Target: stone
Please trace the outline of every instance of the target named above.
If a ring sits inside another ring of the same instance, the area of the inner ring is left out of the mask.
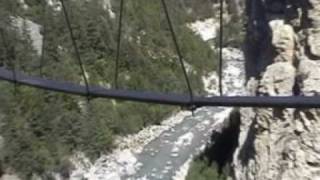
[[[295,33],[292,26],[285,24],[283,20],[274,20],[269,23],[272,33],[272,44],[279,55],[275,58],[273,59],[276,61],[293,62],[294,53],[295,45]]]
[[[262,78],[260,82],[259,91],[260,93],[265,94],[269,96],[277,96],[279,95],[284,96],[288,96],[292,95],[292,91],[295,83],[295,69],[291,63],[283,62],[277,62],[267,67],[267,69]]]
[[[239,144],[233,156],[233,179],[238,180],[320,180],[320,109],[249,108],[241,108],[241,121],[239,139]],[[302,12],[302,16],[298,16],[287,14],[279,14],[278,7],[270,4],[276,0],[248,0],[247,5],[249,4],[248,19],[259,19],[260,26],[269,27],[273,37],[270,41],[263,38],[257,41],[247,41],[249,47],[255,47],[254,52],[247,51],[248,56],[264,66],[265,67],[259,68],[260,77],[248,77],[250,83],[254,82],[259,86],[248,85],[249,90],[259,96],[291,96],[295,95],[306,96],[312,96],[319,95],[320,91],[320,61],[316,61],[320,58],[320,0],[307,0],[308,5],[300,3],[301,6],[297,6],[298,1],[284,1],[291,10],[284,13],[298,12]],[[255,28],[253,33],[260,34],[266,34],[265,29],[259,28]],[[262,12],[267,10],[260,6],[265,7],[276,8],[275,11]],[[261,14],[267,14],[273,18],[261,17]],[[270,52],[276,52],[276,55],[270,57]],[[296,23],[293,25],[289,22],[300,22],[304,23]],[[307,27],[305,22],[311,22]],[[269,64],[260,62],[270,62]]]
[[[320,36],[320,29],[313,29],[313,30],[309,32],[308,41],[308,47],[309,45],[311,55],[316,56],[316,58],[320,60],[320,40],[319,42]]]
[[[320,2],[317,0],[308,0],[310,5],[311,5],[312,8],[311,8],[307,10],[308,12],[308,19],[311,23],[313,27],[318,28],[320,28]]]
[[[306,96],[309,96],[318,95],[320,91],[319,86],[320,88],[320,62],[316,61],[308,60],[309,59],[305,59],[300,62],[300,63],[298,71],[300,81],[301,93]]]
[[[6,174],[4,175],[0,178],[0,180],[21,180],[17,175],[11,174]]]

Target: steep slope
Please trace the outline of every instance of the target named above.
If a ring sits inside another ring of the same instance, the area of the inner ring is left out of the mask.
[[[252,95],[263,96],[314,96],[319,94],[320,58],[319,44],[320,40],[320,20],[319,16],[320,4],[319,0],[307,0],[303,1],[293,0],[287,1],[265,0],[247,0],[247,8],[248,24],[247,28],[246,55],[248,89]],[[234,156],[234,178],[238,180],[259,180],[284,179],[314,180],[320,178],[320,153],[319,149],[320,135],[319,109],[275,109],[249,108],[242,109],[241,130],[238,149]]]
[[[1,134],[4,138],[4,147],[1,152],[0,161],[1,171],[18,173],[22,179],[30,179],[35,176],[39,176],[44,179],[50,179],[54,173],[60,173],[67,179],[73,167],[68,160],[71,155],[79,151],[84,152],[93,159],[110,152],[114,145],[115,136],[131,134],[137,132],[147,126],[161,123],[163,119],[179,108],[99,99],[94,99],[87,103],[86,99],[69,95],[33,89],[1,82],[0,107],[1,118],[0,127]],[[82,75],[77,61],[61,7],[57,0],[44,1],[34,0],[13,0],[11,1],[0,1],[0,65],[10,69],[16,68],[29,74],[42,76],[46,78],[71,81],[77,83],[83,83]],[[180,67],[160,1],[156,0],[126,1],[123,25],[119,80],[121,89],[147,90],[170,92],[187,93],[186,83]],[[119,16],[119,0],[103,1],[71,0],[65,2],[85,69],[91,84],[97,84],[110,88],[114,83],[115,58],[117,50],[117,28]],[[212,12],[211,1],[204,1],[200,4],[190,0],[187,4],[183,1],[168,1],[169,10],[174,24],[185,60],[189,68],[188,72],[195,94],[204,94],[202,76],[214,70],[216,56],[208,44],[204,42],[189,29],[186,24],[200,18],[204,18]],[[45,42],[34,47],[34,37],[30,31],[30,21],[40,26],[40,34],[45,36]],[[14,27],[14,19],[23,19],[18,27]],[[40,55],[39,47],[44,49]],[[38,71],[41,65],[42,72]]]

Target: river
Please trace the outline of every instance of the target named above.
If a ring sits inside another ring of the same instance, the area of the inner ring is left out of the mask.
[[[174,114],[159,126],[148,127],[137,134],[122,138],[119,142],[119,146],[113,153],[101,157],[95,162],[91,164],[87,159],[80,154],[74,161],[77,165],[77,169],[72,174],[70,179],[75,180],[80,180],[84,179],[93,180],[152,180],[156,179],[171,180],[184,180],[193,157],[201,153],[210,141],[212,131],[220,128],[224,120],[228,118],[232,108],[218,107],[203,107],[196,110],[193,115],[187,111],[182,111]],[[245,78],[244,71],[244,59],[243,54],[240,50],[232,48],[224,48],[223,53],[224,62],[223,69],[223,87],[224,95],[228,96],[243,95]],[[203,78],[205,88],[209,96],[213,96],[217,94],[217,76],[214,72]],[[204,30],[206,38],[208,37],[208,30],[204,28]],[[201,29],[199,33],[201,36]]]

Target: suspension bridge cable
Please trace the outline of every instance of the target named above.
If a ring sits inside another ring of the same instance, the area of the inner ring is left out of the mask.
[[[85,83],[87,95],[88,101],[90,98],[90,90],[88,80],[86,76],[84,68],[79,51],[77,44],[70,21],[68,13],[66,9],[65,3],[64,0],[60,0],[62,7],[64,15],[70,35],[75,52],[77,60],[78,60],[79,65],[81,69],[82,75]]]
[[[185,66],[179,44],[178,43],[177,39],[173,26],[172,22],[170,18],[169,12],[165,0],[161,0],[162,4],[169,27],[173,40],[178,56],[179,61],[181,65],[183,72],[187,85],[189,93],[191,106],[194,106],[193,105],[193,92],[190,83]],[[192,108],[194,107],[190,107]]]
[[[43,9],[43,35],[41,51],[40,63],[39,67],[40,66],[39,70],[40,76],[43,76],[43,67],[45,55],[45,50],[47,38],[47,12],[46,7],[47,9],[46,2],[44,2]]]
[[[13,57],[11,57],[9,53],[11,52],[10,47],[9,49],[9,44],[6,39],[4,32],[4,31],[1,27],[0,30],[0,34],[4,47],[5,47],[6,55],[8,59],[11,59],[11,63],[10,61],[13,70],[12,73],[13,80],[14,86],[14,93],[16,96],[17,88],[17,80],[16,65],[16,61],[15,57]],[[12,52],[14,53],[12,54],[13,56],[16,54],[13,51],[15,50],[13,49]],[[15,47],[11,47],[13,48]]]
[[[118,89],[118,78],[119,64],[120,52],[121,44],[122,28],[123,13],[124,9],[124,0],[120,0],[120,9],[118,26],[117,43],[117,49],[115,62],[115,66],[114,83],[114,88],[117,89]]]
[[[222,85],[223,77],[223,37],[224,35],[223,30],[224,32],[223,23],[223,10],[224,6],[223,4],[223,0],[220,0],[220,15],[219,17],[220,25],[219,45],[219,92],[220,96],[223,96],[223,83]]]
[[[284,108],[320,108],[320,96],[247,96],[207,97],[194,96],[194,104],[196,107],[211,106],[240,107],[261,107]],[[182,106],[188,106],[190,103],[188,94],[173,94],[142,91],[105,89],[105,87],[91,86],[91,96],[97,98],[102,98],[122,100],[138,102]],[[40,77],[27,75],[17,71],[18,78],[17,83],[22,85],[53,91],[77,95],[82,96],[86,96],[86,88],[85,86],[68,82],[51,80]],[[4,68],[0,67],[0,80],[11,82],[15,82],[12,76],[12,70],[8,70]]]

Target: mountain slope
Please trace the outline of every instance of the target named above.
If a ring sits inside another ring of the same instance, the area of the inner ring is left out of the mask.
[[[5,145],[1,152],[1,172],[18,172],[23,179],[29,179],[33,176],[37,175],[45,179],[51,178],[53,172],[61,172],[66,178],[72,166],[67,158],[75,152],[82,151],[94,159],[104,153],[108,153],[113,147],[114,135],[120,135],[137,132],[142,128],[151,124],[157,124],[165,117],[175,111],[176,107],[169,107],[99,99],[95,99],[87,103],[85,98],[33,89],[0,82],[2,91],[0,97],[2,104],[0,108],[1,117],[1,135],[5,140]],[[11,69],[15,68],[30,74],[39,75],[39,68],[42,61],[42,76],[53,79],[71,81],[77,83],[83,83],[82,75],[76,59],[64,17],[57,1],[49,1],[25,0],[23,5],[19,0],[6,1],[2,0],[0,4],[0,29],[4,38],[0,38],[0,65]],[[120,87],[126,89],[147,90],[186,93],[187,89],[163,12],[159,1],[139,0],[125,3],[125,11],[120,59],[120,72],[119,77]],[[113,85],[117,39],[117,28],[119,1],[110,1],[111,9],[106,8],[103,1],[66,1],[67,8],[80,52],[90,84],[97,84],[109,87]],[[189,66],[189,76],[196,94],[204,94],[202,76],[215,69],[216,56],[208,44],[204,42],[186,26],[187,22],[206,17],[211,9],[211,2],[201,5],[192,1],[188,4],[178,1],[168,3],[178,37],[185,60]],[[32,46],[33,40],[28,30],[28,23],[21,23],[18,28],[13,20],[18,18],[22,18],[37,24],[41,27],[41,33],[45,38],[42,55]],[[195,16],[199,7],[205,8],[199,15]]]

